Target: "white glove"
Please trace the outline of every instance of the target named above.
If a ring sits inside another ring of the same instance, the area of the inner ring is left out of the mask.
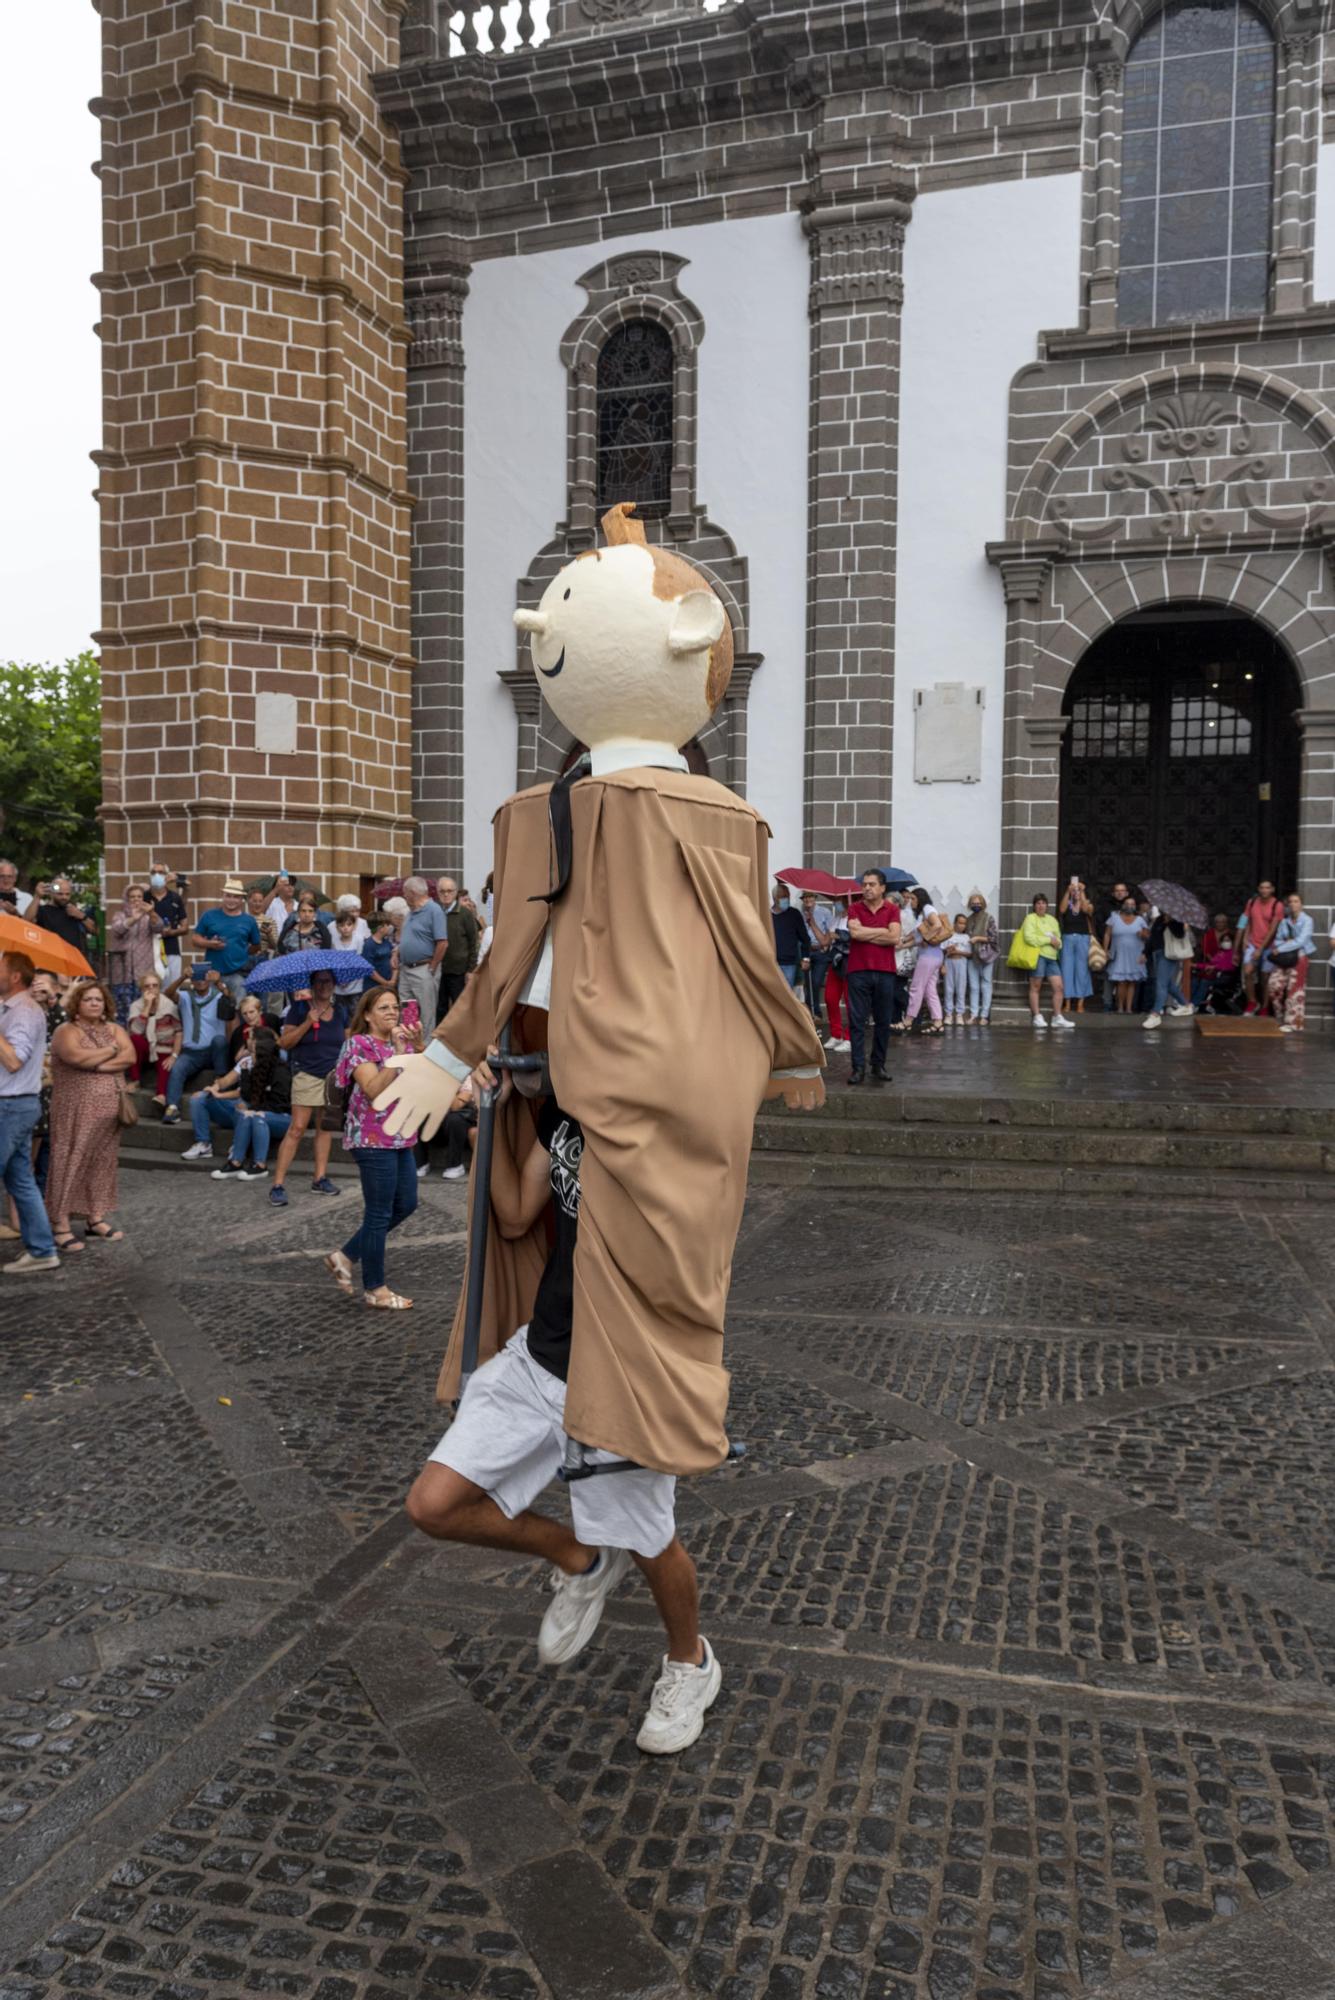
[[[377,1112],[393,1111],[384,1119],[385,1129],[391,1136],[415,1135],[427,1141],[435,1134],[459,1093],[459,1082],[426,1055],[410,1054],[393,1058],[383,1067],[400,1072],[399,1077],[374,1099]]]

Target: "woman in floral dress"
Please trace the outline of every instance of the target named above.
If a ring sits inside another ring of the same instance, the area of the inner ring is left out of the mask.
[[[365,1207],[361,1226],[343,1247],[325,1257],[325,1264],[343,1291],[353,1293],[353,1267],[360,1264],[364,1303],[371,1308],[407,1309],[413,1301],[395,1292],[385,1283],[385,1248],[387,1235],[414,1212],[418,1198],[413,1136],[392,1137],[385,1131],[382,1115],[375,1109],[375,1099],[398,1074],[385,1066],[395,1057],[422,1051],[422,1028],[408,1032],[400,1026],[398,998],[391,990],[371,988],[358,1004],[332,1080],[347,1093],[343,1144],[357,1162]]]
[[[118,1102],[123,1074],[134,1064],[135,1054],[128,1033],[115,1023],[113,997],[103,982],[87,981],[70,988],[65,1000],[66,1021],[50,1040],[51,1088],[50,1134],[51,1156],[46,1203],[58,1249],[65,1253],[83,1247],[70,1228],[71,1213],[86,1217],[86,1236],[103,1241],[121,1241],[122,1232],[111,1227],[104,1218],[116,1205],[119,1139]]]

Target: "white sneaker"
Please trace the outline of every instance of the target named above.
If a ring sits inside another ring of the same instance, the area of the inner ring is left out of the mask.
[[[841,1045],[838,1037],[832,1034],[824,1041],[824,1047],[829,1051],[837,1051]]]
[[[701,1734],[706,1713],[721,1691],[721,1668],[708,1642],[703,1640],[705,1657],[702,1665],[674,1661],[665,1656],[661,1672],[652,1693],[649,1710],[636,1738],[638,1749],[653,1754],[672,1754],[691,1746]]]
[[[1172,1016],[1178,1017],[1194,1015],[1195,1009],[1193,1005],[1186,1003],[1181,1004],[1173,1004],[1169,1011]]]
[[[1034,1030],[1039,1031],[1046,1031],[1047,1024],[1041,1014],[1035,1014],[1032,1018],[1032,1025]]]
[[[628,1551],[601,1548],[595,1571],[573,1576],[559,1570],[554,1572],[554,1596],[542,1620],[538,1641],[539,1659],[545,1665],[563,1664],[574,1658],[585,1646],[597,1628],[607,1598],[626,1573],[631,1561]]]
[[[851,1053],[851,1041],[848,1039],[843,1039],[835,1044],[836,1052],[845,1053]]]
[[[1162,1015],[1157,1012],[1153,1012],[1144,1018],[1142,1027],[1147,1030],[1159,1029],[1162,1022]]]
[[[416,1167],[416,1176],[419,1181],[428,1177],[430,1170],[429,1164],[423,1164]]]
[[[465,1178],[468,1170],[460,1165],[442,1170],[442,1178],[451,1181]]]
[[[1072,1030],[1074,1026],[1073,1022],[1063,1015],[1055,1013],[1051,1016],[1051,1027]]]
[[[1,1267],[4,1275],[27,1275],[43,1271],[58,1271],[61,1267],[60,1257],[54,1251],[47,1257],[38,1257],[24,1251],[20,1256]]]
[[[211,1143],[197,1142],[182,1153],[181,1160],[192,1161],[213,1158]]]

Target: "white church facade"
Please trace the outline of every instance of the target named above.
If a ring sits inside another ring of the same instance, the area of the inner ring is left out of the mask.
[[[1321,924],[1335,895],[1335,291],[1335,152],[1323,78],[1327,17],[1313,4],[1070,5],[737,5],[706,13],[612,0],[557,0],[545,37],[524,8],[409,8],[398,69],[375,80],[412,177],[405,198],[410,486],[413,490],[414,803],[424,863],[486,875],[493,808],[514,787],[558,772],[576,750],[545,710],[511,622],[569,555],[594,544],[605,504],[635,498],[652,534],[708,569],[733,614],[738,664],[725,704],[689,753],[698,767],[744,791],[772,823],[774,864],[905,866],[955,906],[976,886],[1008,917],[1074,870],[1096,887],[1164,874],[1233,909],[1262,874],[1302,891]]]

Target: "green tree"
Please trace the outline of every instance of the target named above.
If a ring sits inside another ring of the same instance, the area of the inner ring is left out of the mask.
[[[85,652],[62,663],[0,663],[0,814],[0,851],[15,862],[23,876],[48,876],[64,869],[95,878],[103,844],[102,827],[96,816],[101,802],[100,666],[96,654]]]

